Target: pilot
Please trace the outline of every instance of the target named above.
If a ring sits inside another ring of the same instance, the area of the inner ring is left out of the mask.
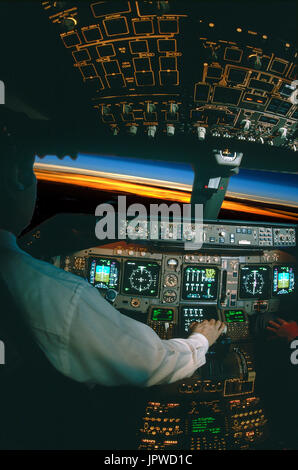
[[[289,342],[289,343],[298,338],[298,323],[294,321],[287,321],[283,319],[279,318],[278,318],[273,321],[274,320],[270,320],[268,323],[267,330],[271,331],[273,333],[278,337],[283,338]]]
[[[19,248],[16,238],[31,221],[36,201],[36,180],[33,169],[35,149],[30,138],[31,127],[30,120],[25,116],[6,111],[0,106],[0,276],[13,296],[31,330],[36,341],[54,367],[64,375],[82,383],[110,386],[131,385],[146,387],[164,383],[170,383],[190,376],[205,363],[205,356],[208,349],[224,331],[225,325],[220,321],[212,320],[193,324],[188,338],[163,340],[148,326],[123,315],[104,299],[96,289],[83,279],[43,261],[34,258]]]

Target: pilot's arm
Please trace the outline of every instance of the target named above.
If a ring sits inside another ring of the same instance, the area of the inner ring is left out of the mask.
[[[72,316],[69,320],[69,327],[65,345],[52,362],[62,373],[78,381],[88,383],[95,383],[110,386],[127,384],[141,386],[150,386],[163,383],[170,383],[192,375],[196,369],[205,363],[205,355],[210,343],[214,342],[222,332],[224,326],[221,322],[205,323],[194,328],[195,332],[186,339],[179,339],[161,340],[155,332],[148,326],[123,315],[104,299],[94,287],[80,284],[80,291],[77,296]]]

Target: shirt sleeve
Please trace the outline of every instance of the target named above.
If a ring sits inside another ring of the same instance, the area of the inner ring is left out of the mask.
[[[149,326],[123,315],[104,299],[95,288],[86,284],[77,300],[70,326],[66,351],[66,358],[63,373],[80,382],[101,384],[106,386],[131,385],[145,387],[165,383],[170,383],[191,376],[197,368],[205,364],[205,355],[209,346],[206,337],[198,333],[193,334],[187,339],[179,339],[161,340],[157,334]]]

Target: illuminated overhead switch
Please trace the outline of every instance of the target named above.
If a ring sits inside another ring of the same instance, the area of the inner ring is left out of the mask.
[[[158,126],[153,126],[149,125],[148,128],[147,132],[148,136],[148,137],[153,138],[154,138],[156,133],[157,127]]]
[[[241,125],[243,126],[244,131],[248,131],[249,130],[251,125],[251,121],[249,119],[245,119],[241,121]]]
[[[203,140],[205,140],[206,132],[206,128],[201,126],[198,126],[197,129],[198,139],[202,141]]]
[[[105,115],[109,115],[110,113],[110,107],[108,106],[103,105],[102,108],[102,114]]]
[[[221,136],[220,132],[216,129],[212,131],[212,136],[215,137],[220,137]]]
[[[226,130],[223,135],[224,138],[231,138],[232,136],[233,135],[229,134]]]
[[[168,114],[171,119],[172,119],[176,118],[179,107],[180,106],[176,103],[173,103],[171,102],[168,109],[169,109]]]
[[[174,136],[175,132],[175,128],[173,124],[167,124],[167,136]]]
[[[248,61],[252,67],[257,68],[255,69],[260,69],[262,66],[262,61],[260,56],[256,53],[252,54],[251,53],[248,57]]]
[[[69,16],[69,17],[64,18],[63,22],[65,27],[69,31],[73,30],[76,26],[77,24],[77,20],[73,17]]]
[[[287,135],[287,129],[286,127],[282,127],[278,129],[278,133],[280,134],[281,139],[285,139]]]
[[[132,125],[130,126],[129,127],[129,134],[135,136],[137,133],[138,127],[136,125]]]
[[[125,104],[123,104],[123,106],[122,111],[123,115],[127,116],[128,115],[132,112],[132,109],[131,105]]]
[[[160,1],[159,4],[159,8],[163,11],[161,12],[166,13],[168,12],[170,8],[169,3],[169,1]]]
[[[156,108],[155,104],[151,103],[147,103],[147,113],[149,114],[155,112]]]
[[[157,119],[156,109],[156,105],[153,103],[147,103],[146,108],[146,120],[151,121],[156,121]]]

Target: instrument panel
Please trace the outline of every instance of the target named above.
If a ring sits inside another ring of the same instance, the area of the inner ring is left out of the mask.
[[[161,304],[173,304],[189,302],[215,303],[219,302],[219,293],[224,291],[221,286],[225,272],[220,265],[224,257],[217,256],[218,266],[199,264],[185,264],[183,258],[179,255],[175,258],[168,259],[168,255],[162,257],[157,261],[151,261],[150,258],[139,260],[140,259],[114,258],[106,253],[107,249],[94,249],[96,254],[79,259],[78,252],[73,257],[67,256],[61,260],[65,270],[70,271],[69,264],[73,261],[75,266],[81,261],[81,268],[72,270],[81,272],[82,277],[84,272],[89,283],[98,289],[104,296],[108,290],[115,289],[120,296],[127,296],[136,295],[143,298],[152,298],[151,302],[155,304],[157,299]],[[230,296],[230,305],[234,305],[233,300],[239,303],[244,300],[249,299],[265,300],[269,301],[273,300],[278,296],[287,296],[295,293],[295,284],[296,270],[294,261],[290,264],[286,263],[254,264],[243,264],[236,262],[238,270],[233,272],[232,276],[238,279],[237,293]],[[178,272],[168,264],[174,261],[183,268]],[[280,253],[274,252],[272,257],[279,257]],[[168,273],[166,269],[173,269],[176,273]],[[221,302],[227,302],[227,298],[221,298]],[[233,259],[235,268],[235,257]]]
[[[231,338],[239,340],[249,336],[249,318],[254,315],[266,312],[278,312],[281,299],[290,298],[295,294],[296,260],[289,250],[272,249],[267,251],[261,249],[249,251],[243,247],[235,252],[225,249],[213,251],[207,250],[190,254],[173,249],[171,245],[159,247],[156,243],[152,246],[146,246],[122,242],[121,246],[112,246],[96,247],[59,258],[56,263],[64,269],[84,277],[88,282],[99,290],[101,294],[121,312],[149,325],[164,339],[187,334],[190,323],[213,318],[219,319],[227,324],[228,332]],[[295,230],[292,226],[291,232],[295,237]]]
[[[223,257],[217,256],[218,265],[192,264],[186,264],[180,254],[175,258],[168,258],[163,256],[157,261],[151,261],[150,258],[141,259],[114,258],[105,253],[106,249],[95,249],[95,256],[89,256],[83,259],[83,266],[88,265],[86,279],[104,295],[110,289],[115,289],[118,295],[135,295],[141,297],[151,298],[153,304],[157,299],[162,304],[175,304],[186,301],[195,303],[218,302],[223,278],[225,273],[220,265]],[[294,294],[295,290],[295,278],[296,270],[294,264],[283,263],[279,264],[241,264],[236,261],[238,270],[233,272],[232,276],[238,279],[237,296],[233,295],[229,298],[240,302],[247,299],[265,300],[269,301],[278,296]],[[183,266],[179,273],[173,268],[169,268],[169,262],[173,264],[177,266]],[[64,265],[69,271],[70,257],[65,257]],[[78,263],[78,253],[76,253],[74,263]],[[174,269],[176,273],[169,273],[166,269]],[[281,253],[274,252],[277,258]]]
[[[86,279],[110,302],[122,313],[148,325],[163,339],[188,336],[191,323],[215,318],[223,321],[228,329],[207,352],[205,365],[196,370],[192,376],[171,384],[166,384],[150,389],[150,397],[145,407],[137,433],[138,450],[186,449],[191,450],[214,449],[252,449],[262,445],[272,424],[263,403],[263,394],[259,378],[265,371],[259,371],[256,342],[256,337],[266,325],[266,321],[292,311],[295,315],[296,289],[296,255],[295,248],[296,226],[253,226],[249,233],[248,226],[230,223],[224,227],[215,223],[204,226],[204,233],[211,232],[217,234],[227,232],[229,236],[223,237],[229,243],[210,247],[210,239],[205,236],[205,243],[199,251],[186,252],[183,242],[173,244],[171,238],[146,243],[124,242],[84,250],[54,259],[56,265]],[[255,233],[264,235],[251,245],[239,241],[253,237]],[[232,233],[237,241],[235,247],[230,246]]]

